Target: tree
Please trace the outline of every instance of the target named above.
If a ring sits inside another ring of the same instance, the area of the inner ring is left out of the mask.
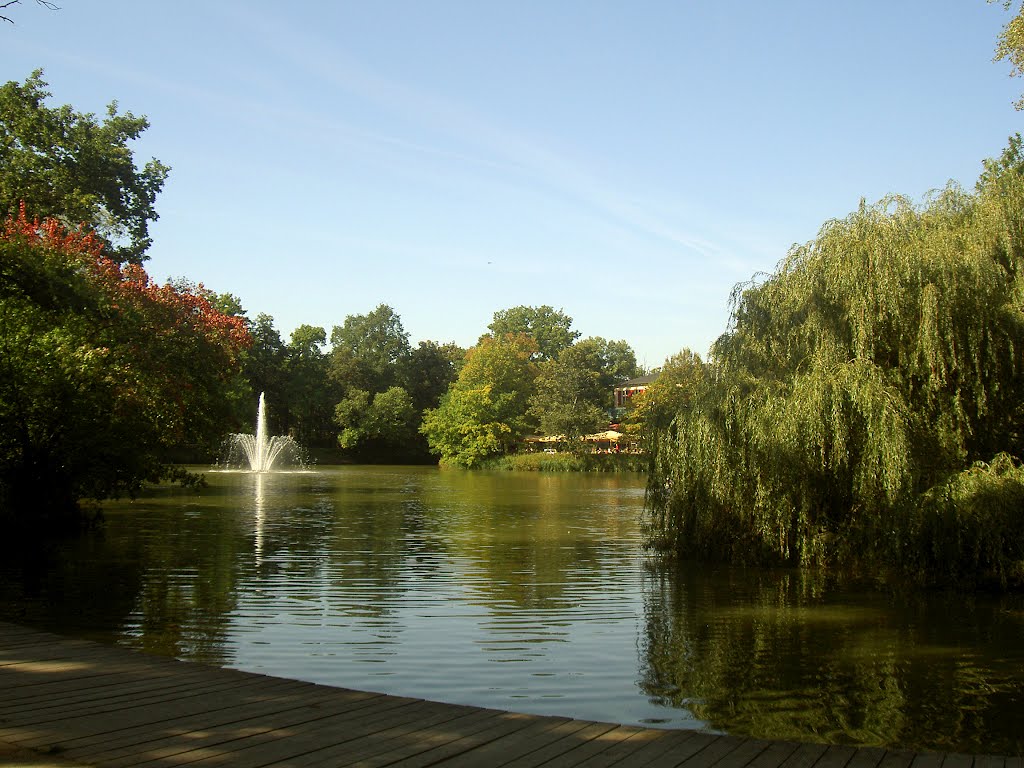
[[[704,381],[706,368],[699,355],[688,349],[684,349],[668,358],[658,372],[658,377],[648,384],[646,389],[633,398],[633,406],[626,416],[626,431],[641,440],[654,439],[670,427],[671,423],[679,414],[691,409],[697,401],[697,394]],[[647,446],[648,452],[656,452],[656,446]]]
[[[252,327],[239,298],[231,293],[217,293],[186,278],[172,278],[166,284],[181,295],[191,294],[203,297],[215,311],[225,316],[235,318],[246,328]],[[230,432],[248,431],[251,427],[252,411],[254,396],[251,384],[239,365],[235,370],[232,380],[225,393],[230,411],[233,415],[229,422]],[[249,350],[242,350],[242,360],[246,359]]]
[[[432,341],[421,341],[416,348],[411,349],[401,376],[404,387],[410,395],[417,412],[422,413],[425,409],[436,407],[441,398],[456,379],[467,351],[453,343],[442,344]]]
[[[330,368],[332,379],[347,389],[363,389],[373,392],[380,392],[398,383],[400,365],[410,354],[409,335],[404,329],[400,318],[390,306],[382,304],[367,315],[348,315],[342,326],[335,326],[331,332],[332,355]]]
[[[951,185],[919,207],[898,196],[861,207],[844,220],[827,223],[812,242],[792,249],[773,275],[735,290],[730,329],[713,345],[713,364],[693,379],[686,406],[657,426],[648,494],[653,529],[662,543],[687,555],[798,564],[834,561],[901,568],[922,578],[1020,578],[1024,571],[1024,467],[1024,365],[1020,341],[1024,336],[1024,160],[1018,136],[998,161],[989,161],[973,195]]]
[[[625,341],[609,342],[599,337],[588,337],[562,350],[558,358],[540,364],[535,393],[531,401],[529,413],[537,419],[541,432],[550,436],[565,436],[570,447],[583,449],[582,437],[607,428],[614,386],[636,374],[635,353]]]
[[[249,324],[251,343],[244,353],[242,360],[243,374],[250,384],[253,398],[258,397],[260,393],[265,393],[268,404],[268,425],[272,432],[278,433],[287,432],[290,420],[288,404],[286,361],[287,350],[279,332],[274,325],[274,318],[267,313],[259,313],[254,321]]]
[[[625,340],[608,341],[601,337],[588,337],[577,342],[562,354],[572,354],[576,365],[588,368],[598,374],[597,387],[601,393],[592,399],[595,404],[605,408],[611,407],[614,388],[625,381],[638,376],[640,372],[636,361],[635,352]]]
[[[0,236],[0,513],[22,524],[72,517],[80,498],[100,499],[138,489],[143,482],[166,476],[169,454],[183,447],[209,448],[220,439],[231,416],[227,390],[235,380],[241,349],[250,341],[244,322],[216,311],[204,295],[182,291],[172,285],[157,286],[138,265],[123,265],[102,255],[102,243],[94,235],[68,231],[54,220],[30,220],[22,208],[17,217],[9,217]]]
[[[339,390],[328,382],[328,358],[323,349],[327,341],[325,328],[303,324],[295,329],[285,350],[284,368],[285,374],[285,403],[290,417],[288,428],[305,447],[326,445],[333,442],[332,409],[339,395]]]
[[[21,84],[13,80],[0,87],[0,214],[16,215],[21,202],[38,216],[53,217],[72,227],[84,223],[104,239],[106,256],[121,262],[141,263],[151,242],[147,225],[158,218],[154,204],[170,169],[153,158],[140,170],[127,143],[138,138],[149,125],[145,117],[137,117],[130,113],[118,114],[118,104],[112,101],[102,122],[94,114],[77,112],[67,105],[53,109],[43,104],[51,95],[39,69]]]
[[[537,349],[534,340],[525,334],[511,334],[500,337],[483,336],[478,344],[467,352],[466,359],[457,379],[436,408],[425,411],[421,431],[426,436],[432,450],[445,461],[468,467],[476,466],[487,457],[510,451],[529,431],[532,425],[527,414],[529,400],[533,393],[537,367],[531,360]]]
[[[531,337],[536,343],[537,350],[534,354],[534,361],[542,361],[556,359],[561,351],[571,345],[580,336],[579,332],[571,330],[573,319],[560,310],[555,310],[550,306],[532,307],[520,305],[512,308],[495,312],[491,323],[488,327],[493,337],[499,338],[509,334],[523,333]]]
[[[233,294],[227,292],[218,294],[211,291],[207,297],[211,304],[220,312],[229,316],[241,318],[248,323],[247,313],[243,306],[239,297]]]
[[[37,4],[49,10],[59,10],[58,6],[48,0],[36,0]],[[0,10],[5,10],[13,6],[20,4],[21,0],[6,0],[6,2],[0,3]],[[0,20],[6,21],[13,24],[13,20],[6,15],[0,15]]]
[[[384,455],[407,454],[410,449],[410,443],[415,435],[414,419],[416,412],[411,399],[407,392],[401,387],[391,387],[385,391],[372,395],[364,390],[352,390],[335,408],[335,423],[342,428],[338,438],[339,445],[346,450],[358,451],[364,456],[380,457]]]
[[[1011,68],[1010,74],[1012,78],[1024,75],[1024,4],[1015,16],[1005,25],[1000,34],[997,43],[994,61],[1007,60]],[[1024,109],[1024,96],[1015,103],[1016,110]],[[1008,10],[1013,4],[1012,0],[1004,0],[1003,7]],[[987,0],[991,3],[995,0]]]
[[[608,426],[607,412],[594,401],[601,401],[600,377],[597,372],[581,364],[579,360],[569,360],[571,350],[565,350],[560,360],[550,360],[540,364],[536,384],[536,391],[530,401],[529,414],[536,419],[543,434],[563,437],[572,451],[580,451],[584,448],[583,436],[594,433]]]

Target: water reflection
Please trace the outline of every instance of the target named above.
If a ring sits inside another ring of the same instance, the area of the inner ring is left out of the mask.
[[[991,752],[1019,751],[1018,723],[1024,715],[1024,612],[1019,600],[964,600],[939,596],[910,600],[871,591],[856,591],[807,574],[669,567],[644,557],[638,525],[643,496],[642,478],[445,472],[434,469],[348,467],[298,474],[213,474],[201,495],[162,488],[143,501],[110,506],[104,536],[68,544],[30,569],[1,565],[0,612],[60,631],[98,636],[143,650],[325,683],[477,705],[611,721],[707,729],[766,737]]]
[[[1024,625],[1015,601],[981,601],[948,594],[904,595],[850,591],[807,573],[722,572],[698,574],[685,567],[676,572],[651,568],[645,590],[645,626],[641,640],[641,687],[662,705],[687,707],[712,726],[757,737],[794,739],[853,744],[899,745],[911,748],[1018,754],[1024,745],[1018,731],[1024,700],[1020,646]]]
[[[263,530],[265,522],[265,500],[264,491],[265,473],[255,473],[255,526],[254,549],[255,564],[257,568],[261,567],[263,550]]]

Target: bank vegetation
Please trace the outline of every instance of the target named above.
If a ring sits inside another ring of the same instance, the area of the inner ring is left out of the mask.
[[[847,566],[869,573],[893,571],[931,582],[1018,584],[1024,583],[1024,472],[1022,468],[1024,308],[1024,155],[1017,135],[1000,158],[987,162],[973,192],[950,184],[920,204],[892,196],[824,225],[814,240],[791,250],[774,273],[735,289],[729,329],[714,343],[709,363],[688,365],[679,383],[687,393],[646,437],[651,464],[648,498],[650,543],[680,556],[718,559],[738,563]]]

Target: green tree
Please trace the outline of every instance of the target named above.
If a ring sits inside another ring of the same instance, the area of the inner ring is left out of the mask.
[[[579,360],[569,360],[571,349],[564,351],[560,359],[541,362],[536,382],[536,391],[530,401],[529,413],[537,422],[542,433],[546,435],[563,437],[571,451],[582,452],[586,446],[581,437],[608,427],[608,413],[596,402],[601,400],[600,376],[597,372],[581,364]]]
[[[241,318],[248,323],[247,313],[243,306],[239,297],[233,294],[227,292],[219,294],[211,292],[207,297],[211,304],[220,312],[228,316]]]
[[[640,374],[634,351],[625,340],[609,341],[601,337],[588,337],[577,342],[562,354],[572,354],[575,365],[594,371],[598,376],[597,384],[600,394],[592,398],[593,403],[607,409],[612,405],[613,391],[616,386]]]
[[[105,239],[107,255],[123,262],[141,263],[151,242],[147,225],[158,218],[154,204],[170,169],[155,159],[138,168],[128,142],[138,138],[149,125],[148,121],[129,112],[119,115],[117,102],[110,103],[105,120],[99,121],[94,114],[76,112],[68,105],[51,109],[44,103],[51,95],[39,69],[22,83],[11,81],[0,87],[0,214],[16,215],[21,202],[36,215],[54,217],[73,227],[83,222]]]
[[[532,425],[527,412],[536,376],[536,366],[531,360],[537,349],[533,339],[524,334],[511,334],[500,337],[484,336],[476,346],[467,352],[466,359],[457,379],[435,409],[425,411],[421,429],[433,451],[441,456],[441,460],[468,467],[477,466],[483,459],[509,451],[530,431]]]
[[[436,407],[442,397],[457,377],[459,369],[465,357],[466,350],[453,343],[442,344],[432,341],[421,341],[416,347],[411,349],[404,366],[402,377],[404,387],[408,392],[418,413],[422,413],[425,409]]]
[[[564,436],[572,450],[582,450],[587,446],[580,438],[607,428],[614,386],[635,375],[637,370],[635,356],[630,346],[624,341],[608,341],[600,337],[588,337],[562,350],[558,358],[540,364],[535,394],[531,400],[530,414],[537,419],[541,432],[550,436]]]
[[[704,364],[698,354],[686,348],[668,358],[657,372],[657,377],[647,386],[646,390],[635,397],[632,410],[627,414],[632,432],[653,433],[666,429],[677,414],[691,408],[696,401],[696,395],[706,373]]]
[[[1000,160],[988,163],[973,195],[951,185],[919,207],[902,198],[891,197],[824,226],[814,241],[793,249],[771,277],[735,291],[731,327],[713,346],[713,362],[694,382],[691,398],[656,435],[649,494],[653,530],[664,544],[686,554],[744,560],[802,563],[839,561],[896,566],[925,577],[1007,578],[1024,573],[1024,537],[1020,534],[1019,505],[1024,499],[1024,472],[1017,462],[1024,454],[1024,371],[1020,341],[1024,336],[1024,239],[1024,160],[1016,137]]]
[[[274,318],[267,313],[259,313],[256,318],[249,326],[252,342],[243,355],[243,373],[250,385],[253,396],[257,397],[261,393],[265,393],[268,404],[268,425],[272,432],[280,434],[287,431],[289,423],[286,361],[287,349],[274,323]]]
[[[535,362],[556,359],[561,351],[571,345],[580,336],[579,332],[571,330],[573,320],[561,310],[555,310],[550,306],[533,307],[520,305],[512,308],[495,312],[492,323],[488,326],[491,335],[496,338],[511,334],[523,333],[529,336],[535,341],[537,349],[534,355]]]
[[[335,422],[341,429],[338,439],[339,446],[347,450],[356,451],[364,457],[377,458],[408,454],[410,450],[410,443],[416,435],[414,419],[416,412],[409,394],[402,388],[396,386],[372,395],[364,390],[353,390],[335,407]]]
[[[295,329],[285,350],[284,362],[286,403],[290,419],[288,426],[290,432],[306,447],[321,447],[333,442],[332,409],[339,394],[337,387],[331,385],[328,379],[328,357],[324,350],[326,343],[326,333],[325,328],[303,324]]]
[[[342,326],[334,326],[331,335],[332,351],[330,369],[332,378],[346,389],[363,389],[373,392],[379,392],[399,383],[400,368],[410,353],[409,334],[405,331],[400,318],[390,306],[382,304],[367,315],[348,315]]]
[[[1004,27],[998,37],[994,61],[1001,61],[1006,60],[1010,65],[1012,77],[1018,77],[1024,74],[1024,4],[1018,10],[1016,14]],[[1015,103],[1016,110],[1024,109],[1024,96]],[[1001,3],[1005,9],[1009,10],[1013,4],[1012,0],[1005,0]],[[995,0],[987,0],[991,3]]]

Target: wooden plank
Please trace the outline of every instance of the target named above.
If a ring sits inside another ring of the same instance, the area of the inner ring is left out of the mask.
[[[281,692],[288,694],[290,690],[287,686],[268,690],[260,686],[245,689],[259,695],[254,696],[236,689],[220,694],[225,699],[223,708],[215,711],[205,711],[190,717],[180,717],[172,721],[133,725],[122,722],[122,727],[115,731],[107,731],[91,736],[82,736],[72,741],[67,733],[63,733],[57,745],[64,750],[73,749],[80,755],[89,755],[99,748],[106,751],[127,747],[141,741],[154,740],[159,733],[173,727],[176,731],[185,732],[211,724],[243,721],[247,716],[265,714],[287,709],[317,704],[317,697],[310,695],[300,697],[293,694],[282,696]]]
[[[489,743],[527,728],[537,721],[537,716],[506,712],[502,712],[488,723],[487,727],[457,737],[430,749],[389,763],[396,768],[423,768],[445,761]]]
[[[354,713],[343,708],[326,705],[316,710],[297,711],[286,717],[276,716],[273,720],[273,727],[257,733],[244,733],[238,738],[223,741],[219,744],[177,753],[172,756],[143,753],[124,765],[139,766],[178,765],[210,766],[225,765],[243,768],[287,761],[307,753],[353,739],[361,734],[385,729],[395,723],[415,716],[418,709],[431,706],[431,703],[411,699],[395,701],[388,697],[381,697],[377,704]]]
[[[636,727],[620,725],[605,733],[573,748],[550,762],[550,768],[575,768],[590,761],[599,760],[600,756],[625,741],[644,733],[644,730]]]
[[[505,768],[532,768],[536,766],[550,766],[568,753],[579,747],[603,736],[618,726],[608,723],[588,723],[585,727],[565,738],[557,740],[506,764]]]
[[[45,755],[2,742],[0,742],[0,766],[7,768],[71,768],[80,764],[55,755]]]
[[[845,768],[877,768],[885,754],[885,749],[878,747],[864,747],[857,749],[856,753]],[[965,766],[962,768],[970,768],[970,766]]]
[[[427,752],[442,754],[449,751],[457,755],[465,746],[465,740],[484,734],[496,732],[501,733],[508,731],[510,727],[505,720],[508,713],[495,710],[482,710],[450,722],[429,728],[412,731],[404,738],[400,738],[390,744],[382,744],[384,749],[374,750],[374,754],[355,761],[362,768],[390,765],[420,758]],[[329,760],[328,764],[348,765],[353,763],[347,751],[348,745],[343,745],[323,752],[323,758]],[[318,753],[304,758],[298,765],[321,765]]]
[[[100,657],[93,659],[88,658],[33,661],[22,660],[0,668],[0,677],[4,682],[4,687],[11,692],[20,689],[29,690],[36,686],[47,685],[56,686],[81,684],[77,681],[95,681],[115,674],[133,674],[154,677],[166,677],[171,675],[180,674],[181,667],[165,667],[161,665],[151,666],[134,659],[113,659]],[[185,664],[181,666],[193,666]]]
[[[856,753],[856,749],[850,746],[836,745],[830,745],[816,762],[814,768],[845,768]],[[932,768],[938,768],[937,765]]]
[[[915,753],[905,750],[887,750],[879,764],[878,768],[908,768],[915,757]]]
[[[975,758],[973,768],[1005,768],[1005,757],[1001,756],[977,756]]]
[[[234,751],[243,747],[246,739],[259,739],[262,734],[322,719],[344,712],[353,717],[368,712],[375,716],[384,711],[405,705],[408,700],[396,700],[380,695],[368,696],[365,700],[338,700],[328,696],[319,701],[308,701],[286,708],[279,701],[257,716],[235,721],[213,729],[203,724],[210,719],[208,713],[198,713],[188,719],[193,725],[182,727],[183,718],[169,718],[154,724],[142,724],[132,730],[132,736],[143,735],[143,740],[135,739],[135,744],[122,750],[119,756],[106,758],[106,765],[137,765],[149,760],[154,760],[201,751],[212,755]],[[106,734],[99,734],[89,738],[61,743],[69,754],[79,760],[94,754],[96,745],[110,745],[113,740]],[[227,707],[220,714],[238,713],[238,707]],[[115,738],[124,736],[126,732],[116,732]]]
[[[718,768],[746,768],[770,746],[770,742],[759,739],[744,739],[738,747],[713,764]],[[731,740],[736,740],[736,737],[725,737]]]
[[[59,721],[60,743],[66,745],[95,736],[101,736],[136,726],[155,725],[184,716],[214,712],[239,705],[239,698],[222,694],[217,697],[197,695],[122,711],[116,720],[106,713],[97,714],[85,713]],[[5,738],[30,747],[45,745],[53,741],[53,731],[46,728],[45,724],[20,726],[13,737],[8,736],[10,726],[0,726],[0,738]],[[260,686],[258,678],[237,693],[242,700],[258,700]]]
[[[564,718],[544,718],[534,715],[526,727],[503,735],[501,739],[479,744],[459,755],[450,757],[445,763],[446,768],[470,768],[474,766],[490,766],[496,768],[531,752],[540,747],[557,740],[567,733],[571,733],[581,729],[585,723]]]
[[[134,672],[110,673],[100,677],[24,685],[15,687],[5,685],[7,677],[0,672],[0,687],[4,692],[0,700],[0,710],[21,707],[32,706],[39,701],[52,702],[93,694],[99,696],[124,687],[142,684],[153,686],[164,685],[168,676],[164,676]],[[178,680],[189,680],[210,679],[201,668],[182,675],[172,676]]]
[[[407,727],[418,722],[427,722],[441,711],[434,702],[414,701],[403,708],[358,719],[343,714],[333,718],[316,721],[283,731],[270,732],[243,745],[241,749],[219,757],[212,757],[196,763],[197,768],[201,766],[231,765],[235,768],[249,768],[282,762],[292,767],[301,761],[312,761],[313,765],[335,765],[325,757],[329,754],[346,755],[360,745],[364,747],[397,728]]]
[[[22,642],[7,642],[0,634],[0,668],[28,660],[41,661],[59,661],[64,659],[110,657],[121,656],[125,659],[130,659],[134,656],[148,658],[141,653],[127,648],[102,645],[91,641],[60,637],[39,632],[33,640]]]
[[[664,768],[676,768],[680,766],[687,768],[709,768],[729,756],[743,744],[745,740],[724,736],[718,736],[709,744],[698,752],[682,761],[678,761],[670,764],[664,764]],[[657,768],[662,768],[663,764],[659,763]]]
[[[824,753],[828,747],[821,744],[805,744],[799,744],[797,749],[783,762],[780,768],[811,768]]]
[[[601,768],[623,762],[635,765],[644,765],[669,753],[673,763],[686,759],[704,749],[719,737],[701,733],[660,730],[643,730],[638,733],[580,763],[579,766],[589,768]]]
[[[34,710],[73,706],[77,703],[93,702],[99,704],[110,702],[125,696],[141,696],[151,691],[187,686],[211,680],[200,673],[176,677],[173,684],[162,678],[142,677],[135,675],[127,675],[105,678],[98,683],[90,685],[80,684],[73,687],[55,690],[48,689],[32,695],[25,692],[10,696],[3,696],[0,700],[0,717],[9,712],[24,713]]]
[[[770,742],[768,747],[751,761],[748,768],[778,768],[795,752],[799,745],[795,742],[781,741]],[[874,766],[865,766],[862,768],[874,768]]]
[[[125,710],[136,710],[156,702],[165,705],[175,701],[200,697],[220,697],[234,691],[243,692],[255,690],[262,694],[274,688],[258,680],[243,679],[229,680],[220,679],[206,680],[189,680],[178,684],[169,683],[133,695],[109,696],[91,701],[80,696],[73,701],[46,708],[36,708],[26,709],[8,718],[22,727],[80,716],[86,713],[91,716],[100,715],[114,715]]]
[[[621,762],[628,764],[650,766],[654,768],[671,768],[699,754],[704,750],[717,743],[721,737],[682,731],[660,731],[660,738],[652,740],[623,755]]]
[[[266,686],[258,680],[241,680],[228,681],[218,680],[183,687],[171,686],[136,697],[127,697],[120,700],[91,703],[85,698],[68,705],[48,710],[33,709],[22,713],[8,713],[4,718],[4,723],[0,728],[0,736],[11,727],[26,731],[53,723],[60,723],[67,733],[79,726],[86,727],[91,723],[109,724],[115,722],[127,722],[154,707],[169,708],[178,704],[217,707],[221,708],[250,699],[269,695],[278,686]]]
[[[942,768],[972,768],[974,760],[973,756],[964,754],[952,753],[948,753],[943,756]]]
[[[91,641],[65,637],[60,635],[4,622],[0,622],[0,640],[3,644],[0,653],[2,653],[2,648],[13,647],[21,645],[34,644],[41,646],[45,643],[54,643],[66,640],[69,643],[93,643]]]
[[[232,708],[216,713],[178,719],[159,728],[144,726],[127,730],[91,743],[79,743],[70,751],[79,759],[90,761],[115,761],[127,758],[134,760],[138,754],[179,747],[179,752],[198,747],[212,746],[237,737],[239,733],[256,733],[273,728],[265,719],[308,706],[321,706],[322,702],[334,698],[328,689],[321,694],[312,693],[302,699],[269,699]],[[351,709],[355,710],[382,696],[378,694],[363,693],[361,699],[349,699]]]
[[[357,764],[363,768],[382,766],[450,741],[460,735],[484,728],[500,713],[496,711],[467,707],[446,707],[415,722],[398,725],[376,733],[361,735],[352,740],[304,754],[288,761],[290,768],[301,768],[308,766],[329,765],[336,768]]]
[[[944,755],[939,753],[920,753],[915,756],[911,763],[911,768],[941,768],[944,759]]]

